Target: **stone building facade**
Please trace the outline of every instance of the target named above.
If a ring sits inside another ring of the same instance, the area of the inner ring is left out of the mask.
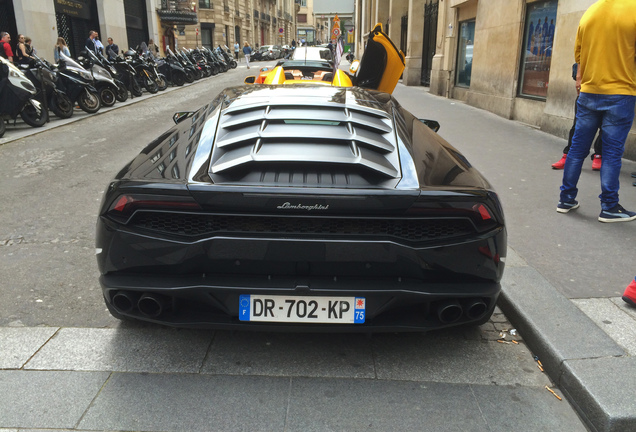
[[[596,0],[356,0],[356,23],[361,32],[356,34],[357,42],[363,46],[366,35],[374,23],[381,22],[396,45],[402,48],[406,56],[406,67],[403,77],[403,84],[429,86],[432,94],[463,101],[470,105],[490,111],[505,118],[522,122],[565,139],[573,123],[576,92],[572,78],[572,65],[574,61],[574,45],[578,24],[583,14]],[[636,132],[633,128],[626,143],[625,157],[636,161]]]

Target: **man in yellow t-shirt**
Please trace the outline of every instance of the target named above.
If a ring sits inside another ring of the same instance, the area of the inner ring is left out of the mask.
[[[576,81],[576,87],[580,92],[577,103],[576,126],[571,148],[565,162],[558,212],[566,213],[579,207],[579,203],[575,200],[578,191],[577,186],[583,162],[588,155],[596,130],[602,129],[602,163],[600,175],[602,193],[600,197],[602,211],[597,219],[602,222],[626,222],[636,219],[636,212],[625,210],[619,203],[618,195],[621,164],[625,141],[633,123],[636,99],[636,0],[599,0],[586,11],[580,21],[575,46],[575,60],[579,65],[580,74]]]

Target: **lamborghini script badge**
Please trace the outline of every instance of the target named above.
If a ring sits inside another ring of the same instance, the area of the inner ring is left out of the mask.
[[[288,202],[286,202],[283,204],[276,207],[279,209],[284,209],[305,210],[309,211],[318,210],[327,210],[329,207],[329,205],[322,205],[318,204],[312,205],[292,204]]]

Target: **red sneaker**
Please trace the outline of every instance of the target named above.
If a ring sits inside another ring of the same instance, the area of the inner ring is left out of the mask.
[[[599,171],[601,168],[602,163],[602,159],[601,155],[594,155],[592,163],[592,169],[595,171]]]
[[[557,162],[551,165],[553,169],[555,169],[559,170],[564,168],[565,163],[567,155],[568,154],[563,154],[562,158]]]
[[[623,300],[630,305],[636,307],[636,279],[635,279],[631,281],[631,282],[626,288],[624,293],[622,297]]]

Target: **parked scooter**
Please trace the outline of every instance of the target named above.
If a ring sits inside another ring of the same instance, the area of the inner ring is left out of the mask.
[[[88,51],[89,56],[94,64],[94,68],[99,67],[103,68],[113,79],[117,88],[116,97],[117,101],[122,102],[126,101],[128,98],[128,90],[125,84],[122,79],[121,75],[118,70],[114,67],[113,63],[109,60],[101,53],[93,53],[92,51]]]
[[[133,66],[122,57],[118,56],[113,59],[108,61],[114,66],[118,73],[119,77],[124,84],[126,88],[130,91],[132,97],[137,97],[142,96],[142,89],[136,79],[137,74]]]
[[[168,80],[172,85],[181,86],[186,82],[186,73],[180,62],[168,47],[166,53],[166,57],[161,59],[157,60],[158,69]]]
[[[79,55],[77,60],[83,68],[87,70],[91,73],[94,80],[94,85],[98,92],[100,99],[102,105],[108,107],[113,106],[117,100],[118,87],[110,73],[96,62],[96,56],[88,50],[83,50]]]
[[[231,68],[233,69],[237,67],[237,63],[225,50],[221,50],[221,53],[224,59],[226,64]]]
[[[20,115],[24,122],[33,127],[40,127],[45,124],[49,117],[48,111],[44,109],[41,103],[33,98],[38,92],[32,83],[23,72],[5,58],[0,57],[0,117],[7,116],[14,120]],[[2,122],[4,126],[4,118]]]
[[[158,92],[159,90],[154,74],[154,70],[147,64],[139,53],[132,49],[130,49],[124,53],[124,59],[136,70],[136,79],[139,85],[147,90],[148,92],[153,94]]]
[[[70,99],[78,104],[82,110],[88,113],[96,113],[101,107],[101,102],[97,90],[93,85],[93,77],[91,73],[87,71],[71,58],[67,56],[62,52],[59,52],[58,73],[59,78],[57,83],[58,87],[68,95]]]
[[[70,118],[73,114],[74,107],[73,102],[62,90],[57,87],[58,77],[53,65],[41,59],[33,52],[32,59],[28,65],[23,64],[17,65],[25,74],[33,84],[37,91],[36,99],[40,102],[45,109],[50,109],[58,118]]]

